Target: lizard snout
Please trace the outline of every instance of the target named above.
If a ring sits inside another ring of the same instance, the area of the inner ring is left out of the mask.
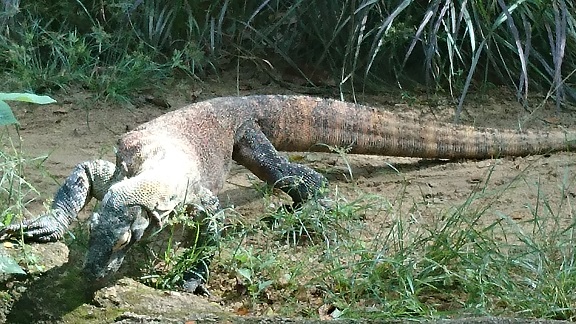
[[[108,280],[110,276],[117,272],[121,265],[123,261],[124,257],[124,253],[113,253],[110,259],[103,260],[99,258],[95,258],[88,253],[82,272],[85,279],[90,283],[96,285],[101,285],[105,284]]]

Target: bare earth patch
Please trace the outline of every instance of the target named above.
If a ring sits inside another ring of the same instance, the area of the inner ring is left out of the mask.
[[[4,311],[9,321],[62,322],[179,323],[252,320],[250,316],[332,318],[333,310],[326,310],[338,298],[327,292],[328,285],[317,278],[337,260],[328,259],[322,238],[304,243],[293,241],[290,233],[272,237],[263,226],[254,226],[239,240],[225,241],[212,267],[212,276],[209,283],[213,296],[207,299],[177,292],[155,290],[127,277],[97,292],[96,298],[83,296],[82,282],[70,281],[82,260],[81,252],[71,254],[71,262],[63,266],[67,247],[60,243],[41,246],[33,245],[31,253],[39,255],[45,274],[36,280],[24,279],[4,283]],[[448,214],[471,201],[469,209],[484,211],[476,223],[479,229],[496,223],[504,229],[495,231],[495,240],[506,243],[516,239],[506,236],[507,228],[514,228],[529,234],[543,231],[541,227],[568,227],[574,222],[572,212],[576,194],[574,153],[566,153],[520,158],[502,158],[480,161],[439,161],[386,157],[302,153],[290,154],[290,158],[312,166],[326,175],[331,182],[331,191],[348,202],[359,200],[371,207],[359,211],[354,227],[345,229],[367,245],[379,245],[401,217],[406,224],[406,230],[422,233],[442,225]],[[198,86],[175,84],[173,92],[161,97],[172,105],[168,109],[155,105],[144,96],[131,105],[110,104],[83,93],[74,94],[71,98],[55,96],[59,104],[45,106],[15,105],[14,110],[22,126],[20,132],[23,154],[28,157],[47,156],[40,169],[32,166],[25,170],[26,179],[34,185],[41,195],[27,205],[26,216],[31,217],[43,211],[45,203],[77,163],[91,159],[104,158],[113,161],[113,147],[119,135],[141,123],[192,101],[227,95],[235,95],[234,87],[213,82]],[[488,94],[469,97],[463,116],[463,123],[486,127],[536,129],[575,128],[576,115],[570,108],[556,115],[549,105],[529,113],[517,104],[510,93],[496,88]],[[280,206],[284,198],[262,194],[260,182],[245,169],[235,166],[220,197],[224,206],[234,206],[230,222],[237,224],[257,223]],[[416,116],[425,121],[452,121],[454,108],[452,101],[442,97],[419,95],[404,100],[397,92],[387,95],[358,97],[364,103]],[[431,294],[425,303],[458,311],[458,298],[448,298],[440,294]],[[241,94],[288,93],[281,89],[248,82]],[[532,221],[536,209],[556,218],[541,226]],[[248,269],[238,255],[261,262]],[[277,263],[277,273],[267,273],[266,262]],[[239,275],[238,268],[245,269],[256,278]],[[10,253],[19,251],[17,247],[6,246],[2,248]],[[365,300],[367,313],[374,301]],[[448,317],[459,317],[467,315],[453,312]],[[24,309],[33,309],[29,316],[23,316]],[[332,306],[341,311],[342,305],[337,303]],[[254,284],[262,290],[254,293]],[[342,265],[353,260],[341,259]],[[58,289],[70,289],[66,294]],[[266,278],[274,281],[268,285]]]

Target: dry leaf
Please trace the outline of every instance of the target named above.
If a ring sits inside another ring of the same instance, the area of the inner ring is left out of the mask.
[[[247,308],[242,306],[243,307],[240,307],[234,312],[238,315],[243,316],[248,315],[249,311]]]

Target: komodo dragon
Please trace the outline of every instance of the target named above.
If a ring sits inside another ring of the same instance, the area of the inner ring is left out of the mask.
[[[80,163],[56,193],[50,210],[36,219],[8,226],[0,234],[0,239],[23,236],[26,240],[42,242],[59,240],[84,206],[94,197],[102,202],[90,218],[90,239],[83,272],[90,282],[97,282],[118,270],[128,249],[143,237],[145,230],[161,225],[178,205],[202,206],[208,213],[219,209],[217,195],[223,186],[233,160],[244,166],[265,182],[286,192],[297,205],[320,195],[327,183],[324,176],[306,166],[290,162],[276,151],[327,151],[327,146],[349,147],[349,153],[444,159],[479,159],[503,156],[521,156],[576,149],[576,134],[561,132],[523,132],[478,128],[439,123],[421,122],[378,109],[334,100],[303,96],[257,95],[242,97],[223,97],[195,103],[152,120],[123,135],[118,142],[116,164],[101,160]],[[201,293],[206,279],[207,265],[190,270],[184,277],[183,288]]]

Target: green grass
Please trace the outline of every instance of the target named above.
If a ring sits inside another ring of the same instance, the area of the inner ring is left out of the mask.
[[[2,171],[0,178],[0,204],[3,208],[0,217],[4,220],[8,218],[12,218],[11,215],[22,214],[26,209],[26,205],[30,202],[31,196],[36,196],[40,194],[34,189],[33,185],[26,180],[23,175],[23,171],[26,166],[33,163],[35,159],[28,159],[24,156],[19,148],[11,141],[7,140],[9,146],[8,149],[0,151],[0,168]]]
[[[24,168],[39,161],[40,165],[45,158],[27,159],[23,154],[19,142],[15,143],[10,133],[18,135],[18,141],[19,141],[18,126],[18,122],[14,115],[10,106],[4,101],[19,101],[40,104],[45,104],[54,103],[55,100],[47,96],[39,96],[27,93],[0,93],[0,127],[4,128],[0,134],[0,144],[2,148],[0,151],[0,169],[2,172],[0,176],[0,217],[0,228],[7,226],[16,221],[23,215],[26,210],[26,206],[39,195],[34,186],[25,179],[24,172]],[[7,255],[0,254],[0,274],[13,273],[25,274],[23,270],[15,259]],[[37,264],[35,256],[26,252],[27,248],[24,245],[22,261],[30,267]],[[10,127],[13,123],[16,126],[13,131]]]
[[[22,216],[27,213],[27,206],[41,195],[26,179],[24,170],[31,167],[36,168],[41,165],[46,157],[30,158],[26,157],[19,146],[10,139],[8,132],[8,127],[3,127],[5,128],[0,135],[0,142],[3,146],[0,152],[0,228],[20,220]],[[29,269],[41,269],[40,263],[36,256],[28,253],[27,246],[20,242],[21,249],[14,256],[0,255],[2,259],[0,262],[0,274],[7,273],[24,273],[18,264],[24,265]]]
[[[41,20],[21,28],[18,42],[8,38],[0,36],[4,58],[9,75],[19,76],[8,80],[12,82],[3,86],[12,88],[31,89],[36,92],[53,92],[57,90],[85,89],[114,100],[125,101],[131,99],[137,90],[142,90],[157,86],[171,73],[169,64],[156,62],[152,53],[141,48],[119,48],[119,35],[111,35],[100,29],[95,28],[88,35],[81,35],[76,32],[48,31]]]
[[[0,145],[2,145],[2,150],[0,150],[0,170],[2,170],[0,178],[0,207],[4,211],[0,215],[1,224],[7,225],[14,219],[14,215],[21,215],[25,210],[26,206],[30,201],[31,195],[35,196],[39,194],[29,182],[24,178],[24,167],[38,161],[40,163],[44,161],[45,157],[41,157],[34,159],[27,159],[23,153],[20,144],[18,122],[14,115],[10,106],[6,101],[16,101],[39,104],[48,104],[55,103],[55,100],[47,96],[39,96],[28,93],[6,93],[0,92],[0,127],[2,127],[0,135]],[[17,141],[13,140],[17,137]]]
[[[214,268],[212,287],[222,287],[224,299],[230,302],[243,301],[244,306],[257,313],[265,313],[271,304],[275,314],[317,317],[316,310],[323,305],[330,305],[342,312],[340,317],[389,319],[396,318],[435,318],[491,315],[576,320],[576,265],[574,261],[574,222],[560,222],[572,197],[566,194],[574,184],[574,178],[562,179],[555,194],[563,198],[553,206],[537,183],[528,185],[539,194],[536,200],[525,203],[533,216],[519,221],[498,211],[495,204],[499,196],[516,186],[527,185],[522,173],[512,182],[495,191],[491,189],[490,172],[465,201],[437,215],[431,220],[424,223],[416,221],[399,206],[408,202],[402,192],[393,202],[380,197],[359,194],[361,198],[351,203],[339,196],[332,211],[326,211],[318,206],[289,215],[281,208],[269,207],[263,219],[257,222],[247,222],[225,237]],[[362,215],[387,219],[387,226],[374,227]],[[417,214],[420,202],[409,208]],[[271,227],[270,216],[277,220]]]

